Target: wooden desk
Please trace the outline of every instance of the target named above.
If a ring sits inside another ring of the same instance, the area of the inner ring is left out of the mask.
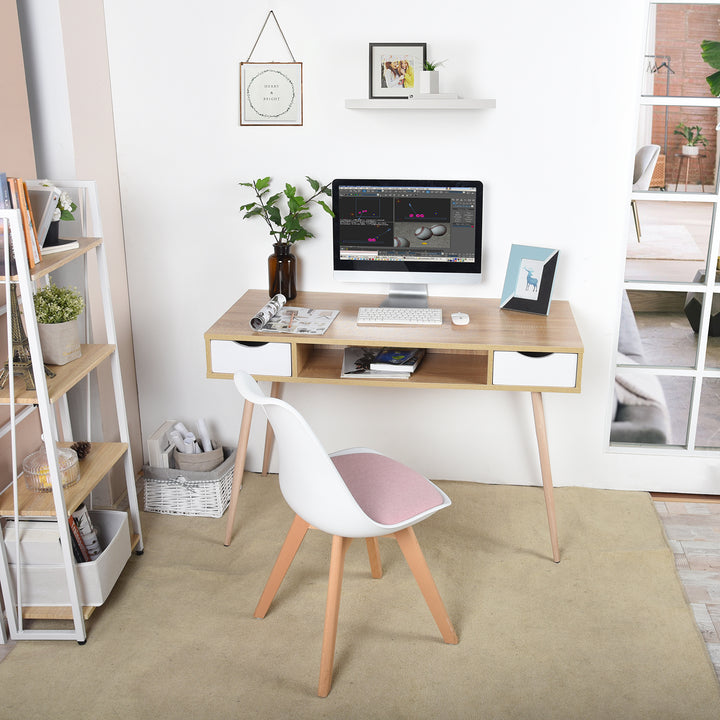
[[[553,301],[548,316],[501,310],[497,299],[457,298],[430,298],[430,305],[443,309],[443,324],[439,326],[356,326],[358,306],[378,306],[385,297],[380,295],[300,292],[290,305],[340,311],[323,336],[255,332],[250,328],[250,320],[268,299],[267,291],[249,290],[205,334],[208,378],[232,378],[235,369],[244,369],[258,379],[272,382],[271,393],[278,398],[283,383],[293,382],[414,388],[452,388],[468,390],[508,390],[529,392],[531,396],[554,562],[560,560],[547,436],[541,392],[580,393],[583,346],[569,304],[564,301]],[[373,380],[340,378],[343,350],[347,346],[423,347],[428,351],[416,372],[407,380]],[[253,405],[245,402],[236,458],[236,469],[228,516],[225,544],[230,545],[246,454]],[[457,310],[468,313],[471,322],[465,326],[452,326],[449,315]],[[268,427],[262,473],[267,473],[272,445],[272,434]]]

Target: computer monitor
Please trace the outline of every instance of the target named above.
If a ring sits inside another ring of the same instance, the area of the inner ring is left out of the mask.
[[[333,212],[333,271],[335,279],[346,281],[390,283],[390,293],[383,305],[404,307],[427,306],[427,283],[447,284],[479,282],[481,273],[483,185],[479,181],[415,180],[365,180],[335,179],[332,184]]]

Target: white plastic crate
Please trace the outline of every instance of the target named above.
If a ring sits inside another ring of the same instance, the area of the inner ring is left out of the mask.
[[[221,517],[229,505],[232,486],[236,451],[225,447],[223,451],[224,461],[212,471],[202,472],[186,470],[159,468],[144,466],[143,471],[145,482],[145,495],[144,510],[152,512],[190,516]]]
[[[93,509],[90,514],[101,544],[104,550],[96,560],[76,564],[81,606],[99,606],[104,603],[132,553],[127,512]],[[65,570],[59,554],[59,537],[56,523],[47,523],[47,528],[41,535],[36,532],[38,528],[35,522],[28,528],[23,527],[21,520],[21,547],[26,540],[28,549],[21,548],[21,556],[30,563],[21,567],[22,603],[26,606],[69,606],[70,602]],[[11,558],[15,560],[15,524],[10,524],[5,533],[5,542]],[[10,562],[10,578],[14,587],[16,575],[16,565]],[[24,533],[26,529],[33,532]]]

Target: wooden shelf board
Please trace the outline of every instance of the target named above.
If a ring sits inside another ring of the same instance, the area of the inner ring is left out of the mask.
[[[90,372],[97,367],[115,351],[115,345],[106,345],[94,344],[92,345],[81,345],[81,357],[62,366],[48,365],[49,369],[56,373],[54,378],[46,378],[50,403],[56,402]],[[15,394],[15,404],[26,405],[33,405],[38,403],[37,391],[25,389],[24,384],[16,380]],[[5,387],[0,389],[0,405],[10,403],[9,382]]]
[[[72,609],[70,606],[25,606],[23,609],[23,619],[48,620],[73,620]],[[83,617],[87,621],[96,609],[96,606],[83,606]]]
[[[80,480],[75,484],[64,489],[66,507],[68,514],[72,513],[87,497],[102,479],[123,456],[127,450],[127,444],[122,442],[106,443],[98,443],[92,442],[91,451],[84,459],[80,460]],[[56,517],[52,492],[37,492],[27,489],[22,473],[18,478],[18,514],[23,517]],[[14,505],[12,484],[0,494],[0,516],[9,517],[14,516]],[[71,443],[58,443],[58,447],[70,447]]]
[[[461,353],[432,351],[427,353],[418,368],[409,379],[370,379],[360,378],[356,380],[340,377],[343,358],[343,348],[328,349],[318,346],[307,358],[296,378],[284,378],[289,382],[296,380],[347,384],[395,386],[412,385],[426,387],[436,387],[471,388],[488,387],[488,353]]]
[[[51,273],[71,261],[85,254],[102,243],[102,238],[78,238],[79,247],[74,249],[48,255],[30,270],[31,278],[37,279]],[[18,275],[13,275],[9,277],[0,275],[0,283],[9,279],[13,282],[18,282]]]

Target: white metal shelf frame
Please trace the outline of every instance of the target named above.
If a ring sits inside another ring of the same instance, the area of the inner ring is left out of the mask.
[[[59,473],[57,448],[58,432],[55,416],[49,398],[32,295],[34,283],[29,269],[20,212],[16,210],[0,210],[0,216],[5,238],[11,237],[18,275],[4,277],[6,307],[10,307],[11,284],[17,284],[23,303],[23,312],[31,357],[44,443],[48,457],[50,478],[73,623],[73,630],[53,629],[29,629],[24,627],[19,532],[16,536],[15,584],[10,581],[10,568],[4,542],[0,541],[0,579],[10,639],[63,639],[84,642],[86,638],[85,620],[80,600],[77,571],[72,549],[66,503]],[[137,538],[136,552],[141,553],[144,547],[133,467],[109,280],[107,260],[104,245],[101,241],[86,252],[95,249],[107,339],[115,348],[110,357],[113,386],[120,438],[127,448],[123,455],[130,517],[133,532]],[[77,191],[82,234],[87,236],[89,227],[101,238],[102,233],[96,185],[93,181],[73,181],[57,181],[59,188]],[[27,409],[19,413],[11,401],[9,428],[3,430],[11,434],[12,464],[12,486],[16,527],[20,519],[18,504],[18,464],[16,434],[17,422],[29,413]],[[7,322],[7,345],[9,353],[9,391],[11,399],[15,397],[15,386],[11,323]],[[10,242],[4,244],[4,268],[10,268]],[[4,625],[0,617],[0,642],[7,641]],[[87,290],[87,252],[81,256],[85,264],[85,286]]]

